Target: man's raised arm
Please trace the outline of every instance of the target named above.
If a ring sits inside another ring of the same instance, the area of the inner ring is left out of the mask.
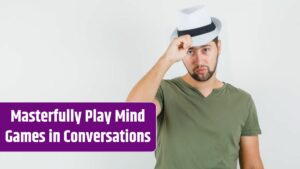
[[[157,100],[155,98],[157,91],[162,80],[164,76],[167,71],[174,63],[179,61],[185,56],[187,51],[190,47],[192,45],[192,41],[190,35],[185,35],[174,39],[170,44],[168,48],[164,54],[159,59],[156,63],[143,77],[133,88],[130,92],[128,96],[126,101],[131,102],[153,102],[156,106],[156,113],[157,117],[160,114],[161,110],[161,106]]]

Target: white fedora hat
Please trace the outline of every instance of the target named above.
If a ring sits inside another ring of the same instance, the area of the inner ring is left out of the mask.
[[[192,39],[192,46],[200,46],[208,43],[218,36],[219,33],[222,25],[219,19],[212,17],[209,16],[205,8],[205,6],[201,5],[202,6],[197,6],[183,9],[178,12],[177,23],[177,27],[173,32],[171,36],[171,40],[175,38],[176,37],[187,34],[191,35]]]

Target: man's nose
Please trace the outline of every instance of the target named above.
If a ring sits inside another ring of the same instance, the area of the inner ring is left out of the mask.
[[[194,59],[195,57],[194,62],[196,64],[200,64],[205,63],[206,58],[202,53],[198,52],[197,51],[195,55]]]

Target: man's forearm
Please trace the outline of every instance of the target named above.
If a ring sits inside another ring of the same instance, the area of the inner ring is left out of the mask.
[[[134,87],[129,94],[127,98],[127,101],[136,102],[142,102],[153,101],[155,97],[157,91],[159,87],[160,83],[164,76],[167,71],[173,63],[165,58],[166,57],[161,57],[157,62],[150,70]]]

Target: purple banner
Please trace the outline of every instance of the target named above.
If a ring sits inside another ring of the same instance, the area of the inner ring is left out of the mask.
[[[0,151],[154,151],[156,147],[156,116],[154,103],[62,103],[43,103],[39,102],[35,103],[0,103]]]

